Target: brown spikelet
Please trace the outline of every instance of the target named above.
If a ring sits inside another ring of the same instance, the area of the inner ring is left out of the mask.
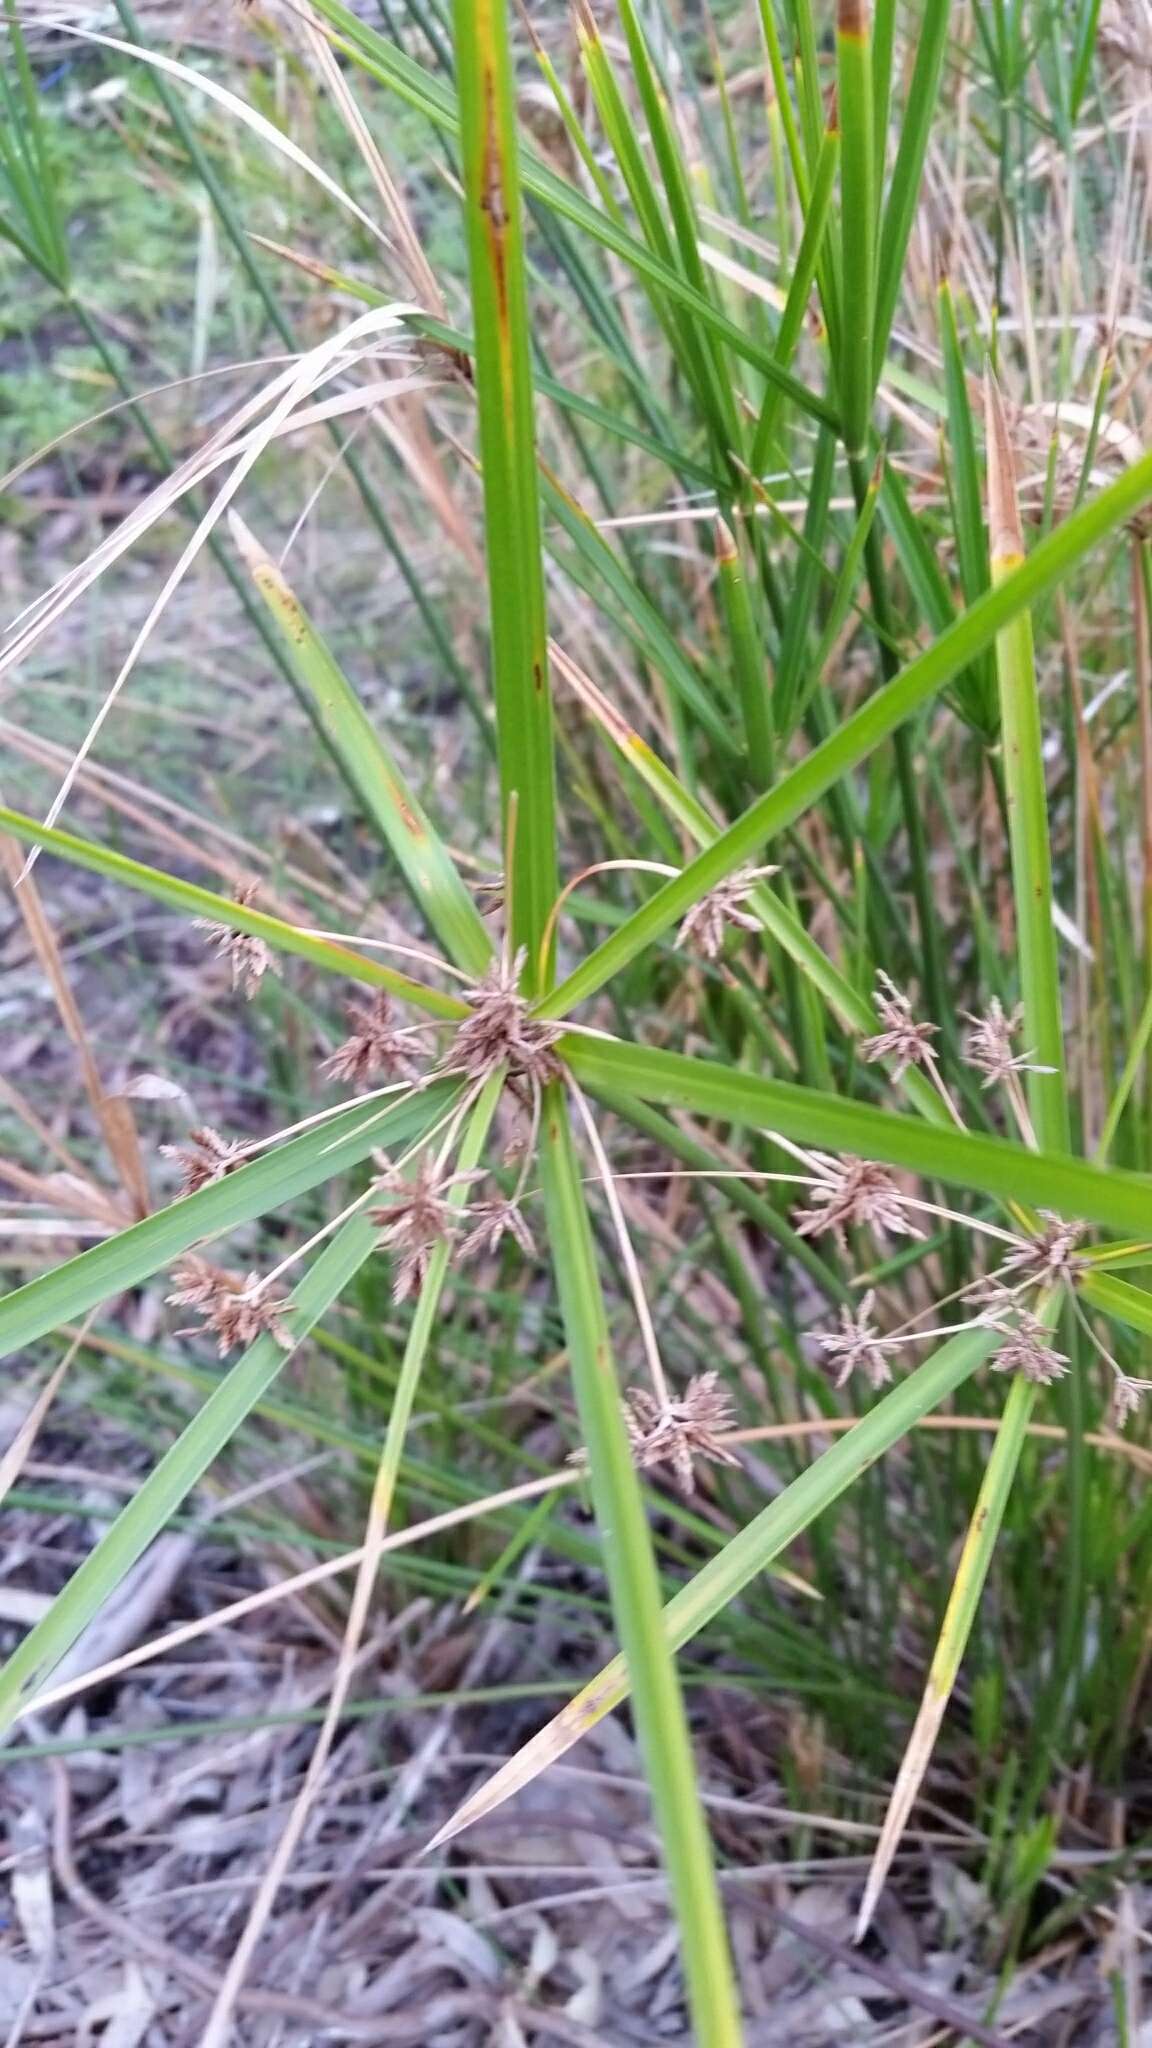
[[[518,1203],[514,1200],[498,1197],[490,1201],[474,1205],[469,1211],[474,1226],[460,1245],[460,1257],[462,1261],[478,1252],[495,1253],[505,1236],[511,1237],[526,1257],[535,1257],[535,1242]]]
[[[220,1179],[242,1161],[244,1148],[240,1143],[225,1140],[213,1126],[201,1126],[190,1130],[187,1144],[167,1144],[160,1147],[161,1154],[178,1162],[181,1169],[180,1196],[187,1196]]]
[[[625,1417],[634,1458],[642,1469],[669,1462],[683,1492],[689,1494],[695,1489],[693,1458],[700,1457],[735,1466],[740,1462],[718,1439],[732,1427],[733,1417],[730,1399],[717,1371],[708,1371],[691,1379],[681,1398],[661,1403],[647,1388],[630,1389],[625,1398]]]
[[[291,1305],[287,1297],[270,1289],[261,1291],[259,1274],[253,1272],[241,1277],[196,1255],[189,1255],[172,1271],[176,1287],[166,1299],[169,1305],[194,1307],[204,1318],[205,1327],[216,1336],[218,1353],[222,1356],[237,1346],[247,1347],[265,1333],[284,1349],[292,1349],[294,1340],[281,1319]],[[187,1330],[177,1334],[195,1334]]]
[[[469,1080],[482,1081],[504,1065],[512,1078],[524,1076],[543,1085],[562,1071],[553,1047],[563,1032],[564,1024],[535,1018],[519,984],[527,955],[522,948],[513,959],[495,961],[478,984],[464,991],[470,1012],[456,1030],[443,1064],[448,1071],[461,1071]]]
[[[848,1155],[839,1160],[833,1155],[813,1154],[820,1175],[809,1190],[809,1206],[796,1211],[793,1220],[798,1236],[809,1236],[827,1231],[833,1233],[842,1246],[846,1244],[845,1231],[850,1227],[868,1226],[881,1243],[890,1235],[921,1236],[921,1232],[911,1223],[902,1206],[899,1188],[891,1171],[880,1163]]]
[[[893,1079],[900,1081],[910,1066],[932,1063],[931,1040],[939,1028],[934,1024],[917,1020],[909,999],[883,970],[878,970],[873,1000],[883,1028],[880,1032],[861,1040],[861,1052],[868,1063],[887,1058],[894,1060]]]
[[[407,1078],[412,1076],[415,1070],[409,1054],[407,1036],[393,1024],[393,1003],[386,991],[379,991],[369,1005],[353,1004],[348,1007],[347,1020],[351,1028],[349,1035],[323,1064],[322,1072],[330,1078],[349,1081],[362,1087],[381,1073]]]
[[[760,929],[760,918],[746,907],[760,882],[780,871],[774,866],[740,869],[723,880],[692,906],[680,924],[675,943],[677,947],[695,951],[710,959],[718,958],[723,949],[727,932],[731,928],[754,932]]]
[[[196,918],[192,924],[216,942],[215,948],[217,956],[228,960],[231,966],[232,986],[250,999],[256,992],[266,973],[280,974],[279,965],[264,939],[209,919]],[[234,900],[240,908],[253,908],[259,894],[259,883],[252,881],[241,885],[234,891]]]
[[[861,1370],[873,1388],[878,1389],[893,1380],[889,1357],[894,1347],[886,1341],[872,1320],[876,1293],[869,1289],[855,1309],[847,1305],[840,1306],[840,1328],[836,1331],[818,1334],[817,1340],[822,1350],[836,1366],[835,1387],[842,1388],[854,1371]]]
[[[379,1228],[379,1246],[394,1254],[393,1299],[398,1304],[417,1292],[425,1280],[434,1248],[447,1240],[457,1228],[465,1212],[448,1201],[448,1192],[455,1186],[470,1184],[483,1177],[479,1170],[439,1178],[434,1163],[426,1154],[408,1176],[387,1170],[383,1190],[389,1196],[388,1203],[369,1209],[368,1217]]]

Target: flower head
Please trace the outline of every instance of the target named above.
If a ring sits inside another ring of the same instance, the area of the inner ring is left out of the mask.
[[[666,1462],[671,1464],[681,1489],[686,1493],[694,1491],[693,1457],[702,1457],[735,1466],[740,1462],[717,1438],[732,1427],[734,1418],[729,1397],[716,1370],[693,1377],[680,1399],[661,1403],[648,1389],[630,1389],[625,1396],[625,1418],[633,1454],[638,1465],[645,1468]]]
[[[837,1362],[838,1368],[834,1383],[838,1389],[843,1387],[854,1370],[861,1369],[874,1389],[892,1382],[889,1354],[894,1348],[880,1333],[871,1320],[876,1294],[870,1289],[862,1298],[855,1312],[847,1305],[840,1306],[840,1331],[817,1335],[817,1340],[826,1355]]]
[[[1009,1253],[1002,1262],[1001,1272],[1018,1274],[1021,1280],[1037,1286],[1047,1286],[1060,1281],[1072,1285],[1085,1263],[1076,1253],[1076,1248],[1084,1234],[1086,1226],[1082,1222],[1066,1220],[1049,1211],[1041,1211],[1043,1226],[1040,1232],[1025,1244]]]
[[[1018,1052],[1013,1049],[1013,1041],[1023,1020],[1023,1004],[1018,1005],[1010,1014],[1005,1012],[998,999],[993,996],[985,1014],[963,1013],[971,1028],[966,1038],[964,1055],[966,1062],[984,1076],[983,1087],[988,1088],[1019,1072],[1046,1073],[1054,1070],[1035,1063],[1031,1052]]]
[[[225,1140],[214,1127],[201,1126],[190,1130],[187,1144],[165,1145],[160,1147],[161,1154],[178,1162],[181,1168],[180,1196],[189,1195],[220,1179],[240,1163],[245,1148],[238,1142]]]
[[[720,882],[687,912],[678,930],[675,946],[693,949],[710,959],[715,959],[722,953],[727,930],[732,927],[747,931],[760,930],[760,919],[745,907],[761,880],[778,872],[777,866],[742,868]]]
[[[212,920],[199,918],[192,921],[194,926],[216,941],[216,954],[230,961],[233,988],[241,990],[246,997],[251,998],[257,990],[266,972],[280,973],[279,966],[268,945],[261,937],[236,930]],[[247,882],[234,891],[234,901],[242,908],[254,906],[259,893],[259,885],[255,882]]]
[[[261,1290],[260,1274],[253,1272],[242,1278],[195,1255],[188,1255],[172,1272],[177,1285],[167,1299],[168,1305],[193,1307],[203,1316],[206,1327],[216,1335],[218,1352],[222,1356],[237,1345],[248,1346],[260,1335],[269,1334],[283,1349],[292,1349],[294,1340],[281,1319],[291,1304],[288,1298],[271,1290]]]
[[[916,1237],[923,1235],[905,1215],[897,1185],[891,1172],[880,1163],[851,1156],[838,1160],[830,1155],[815,1154],[820,1175],[809,1191],[809,1206],[797,1211],[794,1219],[798,1236],[806,1236],[832,1230],[842,1244],[847,1226],[869,1225],[880,1240],[889,1234]]]
[[[460,1260],[482,1251],[493,1254],[506,1236],[512,1237],[526,1257],[535,1257],[535,1243],[518,1201],[499,1196],[487,1202],[474,1205],[469,1212],[475,1226],[460,1244]]]
[[[987,1327],[1006,1330],[1011,1327],[1010,1319],[1019,1306],[1021,1287],[1009,1287],[1002,1278],[995,1274],[981,1277],[964,1288],[960,1297],[965,1304],[977,1306],[979,1312],[975,1318],[976,1323]]]
[[[502,958],[493,964],[478,984],[464,992],[470,1013],[457,1028],[444,1063],[448,1070],[462,1072],[469,1080],[484,1081],[500,1066],[506,1064],[512,1076],[526,1076],[542,1084],[560,1074],[560,1065],[552,1049],[564,1028],[562,1023],[533,1017],[529,1000],[519,987],[527,952],[522,948],[510,961]]]
[[[364,1086],[379,1073],[393,1073],[408,1079],[414,1072],[405,1032],[394,1027],[392,998],[382,990],[375,994],[370,1004],[351,1004],[347,1010],[347,1020],[351,1028],[350,1034],[323,1064],[322,1072],[334,1079],[351,1081],[355,1086]]]
[[[1138,1411],[1145,1393],[1152,1390],[1152,1381],[1135,1379],[1117,1371],[1114,1376],[1111,1410],[1111,1417],[1115,1428],[1122,1430],[1130,1417]]]
[[[1046,1324],[1028,1310],[1020,1307],[1016,1313],[1015,1326],[1009,1330],[993,1358],[992,1370],[1004,1373],[1018,1373],[1030,1381],[1047,1385],[1067,1375],[1069,1361],[1052,1346],[1051,1333]]]
[[[424,1283],[434,1248],[447,1240],[460,1221],[461,1210],[446,1199],[453,1186],[472,1182],[482,1176],[477,1172],[438,1178],[434,1161],[425,1154],[411,1175],[401,1176],[388,1168],[383,1185],[391,1197],[388,1203],[368,1210],[369,1219],[380,1228],[379,1245],[393,1252],[396,1259],[393,1287],[393,1301],[401,1303]]]
[[[894,1077],[898,1082],[910,1066],[933,1063],[933,1051],[930,1041],[938,1029],[937,1025],[916,1020],[909,1000],[884,971],[878,970],[873,1000],[883,1027],[880,1032],[863,1040],[860,1048],[866,1061],[871,1062],[890,1057],[895,1060]]]

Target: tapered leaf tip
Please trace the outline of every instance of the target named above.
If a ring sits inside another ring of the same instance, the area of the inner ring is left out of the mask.
[[[722,565],[738,563],[739,558],[737,544],[730,528],[722,517],[717,516],[715,531],[715,545],[717,561]]]
[[[245,565],[251,570],[271,566],[271,558],[253,533],[235,510],[229,510],[227,516],[230,534]]]
[[[1014,459],[1002,398],[990,364],[986,367],[984,383],[987,466],[988,527],[990,555],[993,562],[1017,559],[1024,554],[1024,541],[1017,497]]]

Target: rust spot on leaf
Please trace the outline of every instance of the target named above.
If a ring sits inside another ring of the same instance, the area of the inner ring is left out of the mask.
[[[277,612],[290,639],[298,646],[304,643],[308,636],[308,623],[300,603],[278,575],[272,565],[258,567],[254,572],[256,581]]]
[[[421,839],[424,835],[420,823],[413,811],[401,787],[389,778],[390,795],[403,824],[412,837]]]
[[[532,666],[532,670],[534,686],[537,692],[542,692],[544,688],[544,679],[543,666],[539,659],[534,659]]]
[[[501,324],[506,325],[508,316],[506,240],[508,221],[497,118],[495,75],[486,69],[484,85],[485,117],[485,137],[480,206],[487,219],[489,243]]]

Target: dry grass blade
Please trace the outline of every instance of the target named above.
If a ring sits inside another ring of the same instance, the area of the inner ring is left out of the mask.
[[[397,240],[410,285],[429,313],[440,319],[446,318],[446,310],[436,277],[426,257],[405,199],[393,178],[335,55],[307,0],[302,0],[298,16],[313,64],[323,80],[369,172]]]
[[[111,1683],[134,1668],[257,1613],[282,1600],[290,1599],[362,1565],[367,1546],[361,1545],[250,1594],[127,1651],[35,1696],[24,1713],[38,1714],[62,1705],[83,1692]],[[467,1503],[385,1535],[379,1548],[380,1557],[419,1543],[475,1520],[576,1484],[580,1475],[571,1470],[528,1481]]]
[[[236,1944],[202,2039],[201,2048],[227,2048],[235,2007],[248,1970],[321,1789],[352,1682],[365,1648],[365,1635],[413,1401],[448,1270],[449,1238],[444,1234],[432,1250],[416,1306],[371,1499],[363,1548],[328,1704],[304,1778]],[[504,1083],[500,1070],[456,1112],[436,1160],[436,1172],[442,1176],[457,1142],[460,1126],[467,1115],[467,1128],[458,1152],[457,1171],[448,1184],[446,1207],[462,1210],[468,1183],[476,1169]]]
[[[0,1457],[0,1506],[17,1481],[29,1458],[46,1417],[76,1355],[83,1345],[91,1317],[75,1335],[59,1365],[55,1367],[34,1400],[12,1439]]]
[[[158,51],[70,23],[69,34],[85,42],[131,58],[205,94],[211,100],[259,137],[273,152],[282,155],[317,183],[339,206],[350,212],[372,238],[387,249],[387,239],[379,226],[333,177],[280,127],[212,77]]]
[[[58,818],[81,767],[124,688],[170,600],[247,477],[279,430],[289,421],[302,398],[342,359],[349,345],[393,328],[411,308],[391,306],[365,313],[303,357],[291,374],[266,419],[245,438],[228,476],[169,573],[136,636],[128,654],[87,731],[44,821],[50,828]],[[83,576],[69,587],[69,597],[77,595],[85,580]],[[5,650],[0,665],[7,665],[13,657],[12,648]],[[25,866],[26,874],[37,857],[34,849]],[[234,452],[227,448],[217,461],[226,460]],[[172,493],[156,494],[162,500]]]
[[[1007,1500],[1025,1438],[1036,1387],[1018,1376],[1011,1388],[1001,1428],[986,1471],[958,1565],[922,1701],[892,1793],[856,1923],[855,1939],[861,1941],[868,1929],[924,1777],[939,1734],[998,1537]]]
[[[32,876],[22,874],[22,864],[16,841],[0,834],[0,861],[12,882],[15,898],[31,943],[50,986],[62,1024],[76,1052],[85,1089],[125,1193],[128,1214],[120,1221],[133,1221],[146,1215],[151,1204],[148,1183],[131,1106],[125,1098],[106,1095],[79,1009],[65,973],[56,936]]]

